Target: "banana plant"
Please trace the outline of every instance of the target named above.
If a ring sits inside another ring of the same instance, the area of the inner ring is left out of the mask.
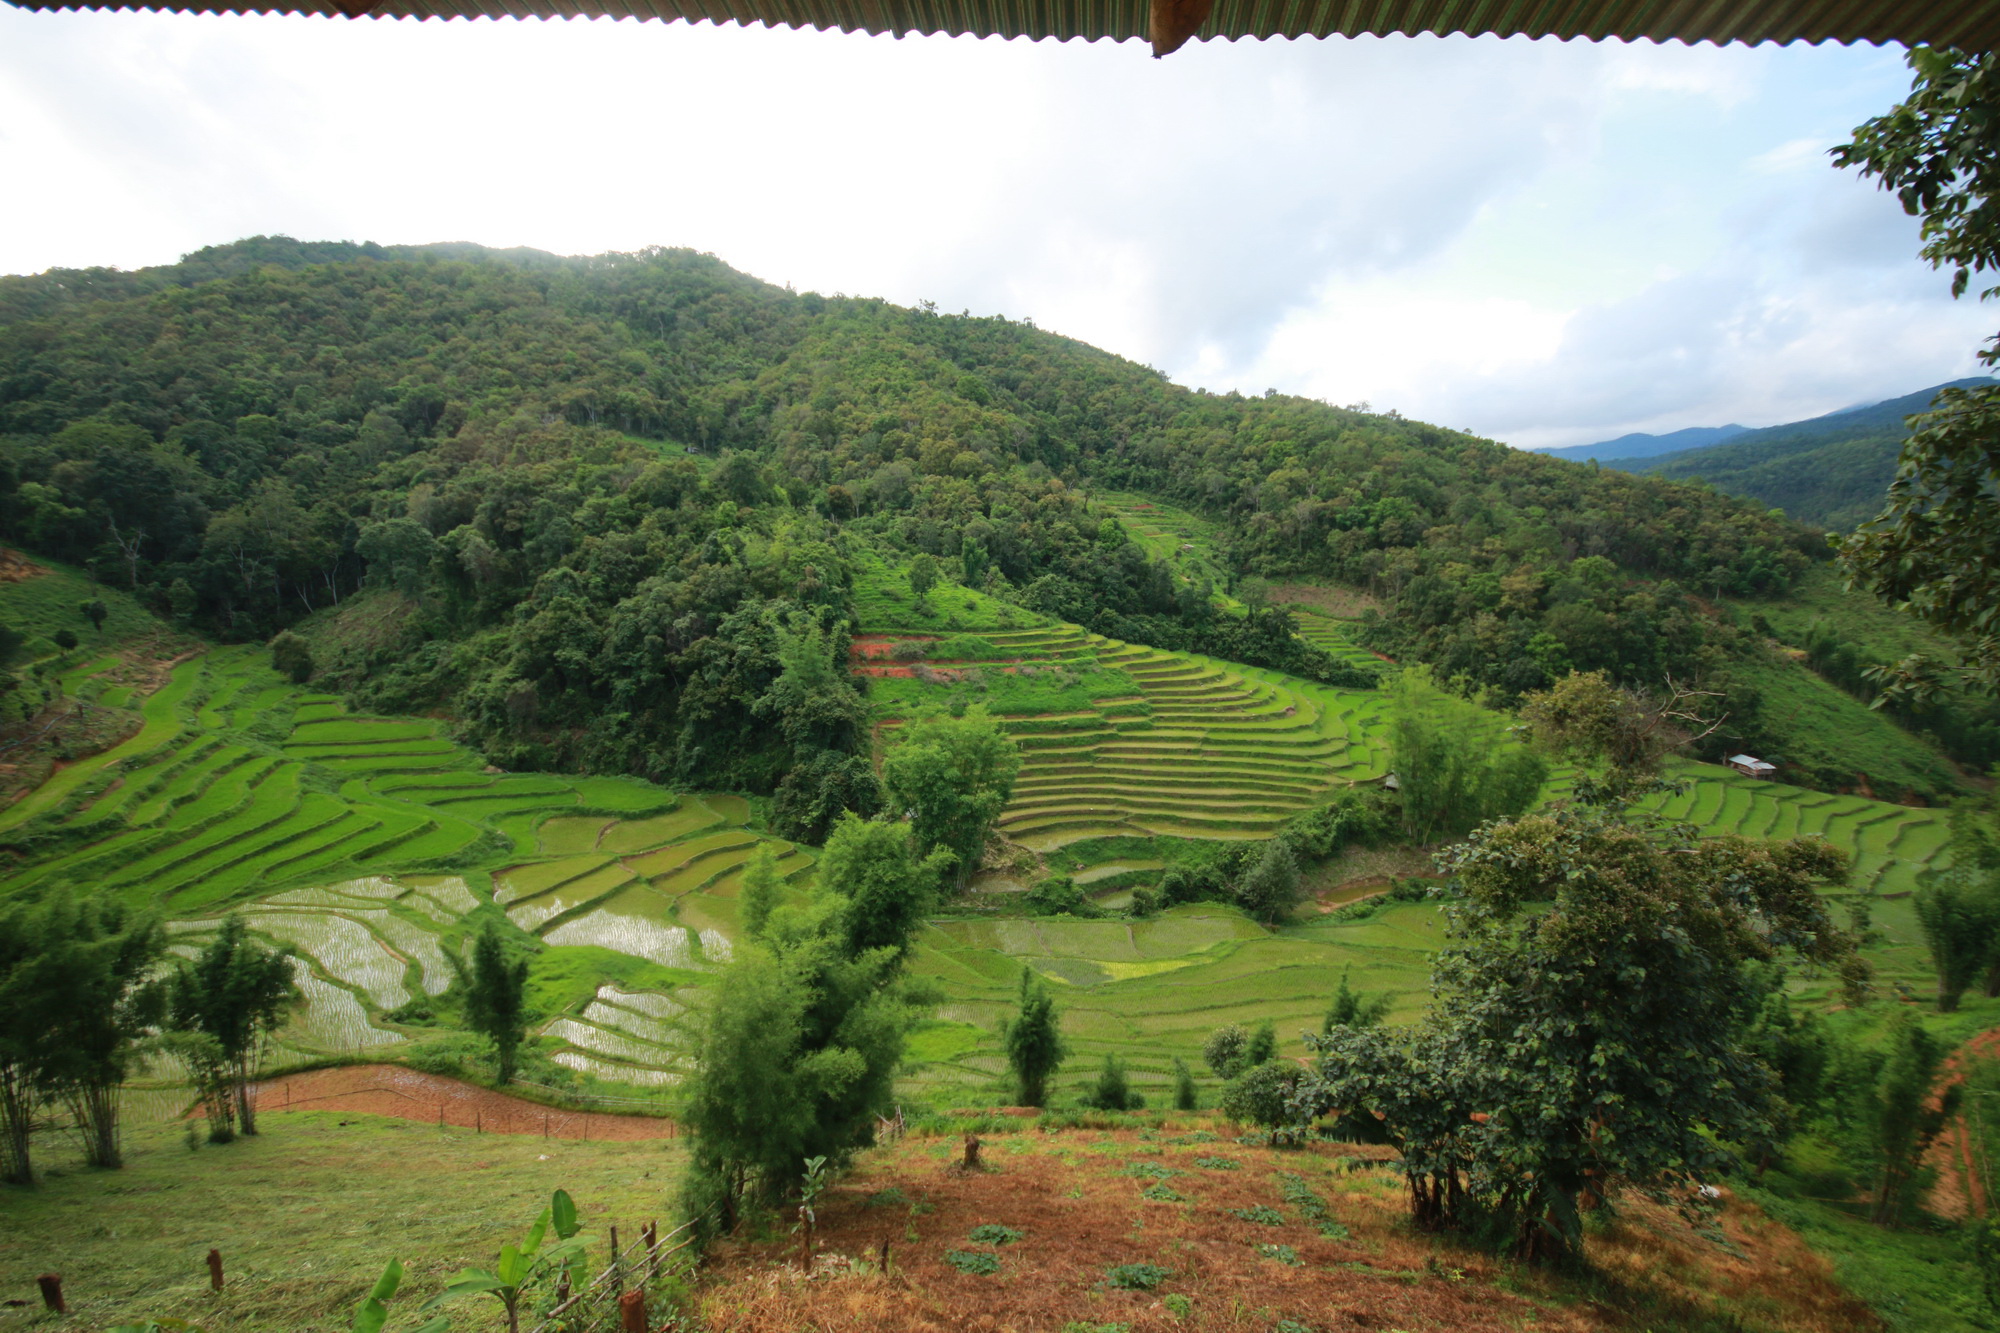
[[[392,1258],[370,1292],[357,1306],[351,1325],[352,1333],[381,1333],[388,1319],[387,1303],[400,1286],[405,1271],[399,1260]],[[450,1321],[447,1315],[438,1315],[412,1329],[408,1333],[448,1333]]]
[[[573,1287],[582,1285],[587,1237],[581,1236],[575,1206],[566,1191],[556,1190],[550,1205],[540,1212],[522,1243],[503,1246],[494,1270],[467,1269],[421,1309],[424,1314],[446,1302],[470,1295],[489,1294],[503,1306],[509,1333],[519,1333],[521,1310],[525,1296],[559,1274],[569,1273]],[[556,1240],[544,1250],[543,1243],[552,1229]]]

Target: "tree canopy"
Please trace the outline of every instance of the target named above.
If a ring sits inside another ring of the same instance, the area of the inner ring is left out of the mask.
[[[1942,390],[1930,412],[1914,416],[1883,511],[1846,541],[1841,554],[1856,579],[1961,642],[1964,661],[1951,674],[1919,654],[1881,672],[1879,678],[1894,691],[1928,697],[1940,693],[1950,675],[1989,694],[2000,693],[2000,563],[1993,558],[2000,536],[2000,386]],[[1857,127],[1852,140],[1832,151],[1837,164],[1858,169],[1896,194],[1908,214],[1922,217],[1922,256],[1935,267],[1951,270],[1953,295],[1966,293],[1975,275],[2000,268],[2000,54],[1918,46],[1907,56],[1915,77],[1910,95],[1890,111]],[[1988,366],[2000,364],[2000,339],[1979,354]],[[1980,296],[2000,294],[2000,287],[1987,287]]]

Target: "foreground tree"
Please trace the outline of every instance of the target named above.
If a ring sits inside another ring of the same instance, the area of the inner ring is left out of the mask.
[[[1627,823],[1601,808],[1577,807],[1490,824],[1447,855],[1466,899],[1449,910],[1450,943],[1433,966],[1439,1005],[1413,1030],[1339,1028],[1309,1041],[1320,1060],[1292,1102],[1299,1116],[1335,1113],[1373,1118],[1402,1149],[1416,1221],[1429,1228],[1498,1226],[1521,1258],[1552,1261],[1575,1253],[1582,1214],[1619,1186],[1682,1194],[1730,1169],[1738,1146],[1765,1142],[1779,1113],[1777,1080],[1746,1042],[1763,997],[1758,966],[1785,953],[1861,981],[1853,940],[1829,921],[1817,889],[1845,872],[1841,854],[1818,839],[1773,843],[1728,838],[1697,842],[1648,823]]]
[[[1925,1154],[1955,1116],[1963,1089],[1957,1081],[1938,1091],[1938,1074],[1948,1048],[1909,1016],[1904,1014],[1891,1032],[1887,1060],[1867,1103],[1868,1127],[1878,1163],[1873,1220],[1887,1226],[1901,1221],[1915,1201],[1919,1169]]]
[[[744,1201],[772,1201],[797,1183],[808,1159],[821,1156],[837,1167],[871,1139],[876,1118],[889,1110],[907,1032],[934,1004],[934,995],[905,976],[904,963],[925,906],[933,900],[940,859],[919,859],[909,828],[848,817],[835,827],[820,863],[819,888],[809,900],[773,909],[759,938],[743,940],[690,1033],[694,1058],[685,1113],[694,1141],[682,1204],[707,1234],[732,1226]]]
[[[777,857],[772,842],[760,842],[749,868],[744,875],[740,897],[740,921],[743,934],[753,940],[761,935],[772,911],[781,900],[782,882],[777,870]]]
[[[20,1186],[33,1184],[32,1135],[52,1105],[64,1105],[83,1136],[86,1159],[101,1168],[118,1166],[118,1091],[137,1046],[160,1015],[160,991],[150,980],[164,943],[157,921],[130,913],[114,900],[57,898],[43,903],[11,905],[0,918],[0,1135],[4,1135],[4,1177]]]
[[[226,916],[216,936],[191,963],[185,964],[170,978],[168,1006],[171,1024],[180,1029],[205,1034],[213,1040],[219,1062],[234,1096],[237,1123],[244,1135],[256,1134],[255,1107],[249,1093],[268,1038],[280,1025],[300,994],[292,979],[292,952],[266,949],[250,938],[241,915]]]
[[[1002,1033],[1009,1067],[1015,1081],[1017,1105],[1039,1107],[1047,1105],[1047,1085],[1070,1052],[1060,1033],[1060,1016],[1046,988],[1028,968],[1022,970],[1018,1013]]]
[[[962,890],[978,867],[988,835],[1011,795],[1021,764],[1019,746],[982,707],[972,707],[959,717],[934,713],[905,724],[881,766],[889,814],[908,820],[923,856],[942,849],[952,857],[952,882]]]
[[[44,936],[58,955],[52,960],[58,1008],[50,1038],[52,1057],[47,1066],[48,1081],[82,1135],[86,1161],[103,1169],[123,1166],[119,1127],[119,1093],[143,1046],[165,1013],[165,992],[153,976],[165,950],[165,933],[155,916],[134,913],[114,899],[56,900],[48,906]]]
[[[526,958],[510,959],[497,927],[489,920],[476,939],[465,978],[467,1020],[470,1026],[493,1042],[496,1054],[496,1079],[502,1086],[511,1082],[516,1072],[519,1048],[526,1035],[526,986],[530,962]]]
[[[1965,990],[1986,977],[1993,965],[1996,944],[2000,944],[2000,894],[1976,875],[1949,872],[1918,888],[1915,898],[1916,915],[1937,976],[1937,1011],[1955,1012]]]
[[[1393,769],[1398,780],[1405,832],[1416,842],[1429,843],[1466,833],[1483,821],[1520,813],[1533,803],[1547,774],[1546,764],[1524,744],[1506,734],[1501,717],[1439,688],[1424,669],[1409,669],[1398,677],[1390,693],[1390,736]]]
[[[1991,793],[1955,803],[1949,817],[1950,836],[1944,850],[1920,876],[1915,901],[1918,919],[1938,977],[1938,1004],[1941,1012],[1953,1011],[1964,991],[1977,982],[1988,997],[2000,995],[2000,799]]]
[[[2000,693],[2000,563],[1992,558],[2000,543],[2000,386],[1942,390],[1931,411],[1914,417],[1883,512],[1842,543],[1841,555],[1853,579],[1959,641],[1964,660],[1950,670],[1919,655],[1871,674],[1891,693],[1926,701],[1955,683],[1987,693]],[[1896,194],[1907,213],[1923,217],[1921,255],[1935,267],[1952,269],[1953,296],[1964,295],[1974,275],[2000,267],[2000,54],[1918,46],[1907,56],[1915,77],[1910,96],[1891,111],[1858,127],[1851,141],[1832,150],[1837,165],[1856,168]],[[2000,340],[1979,354],[1988,366],[2000,365]]]

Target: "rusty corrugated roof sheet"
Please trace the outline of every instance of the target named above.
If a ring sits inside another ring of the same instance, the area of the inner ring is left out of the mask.
[[[2000,0],[1218,0],[1193,32],[1198,39],[1451,33],[1726,42],[1854,42],[1951,45],[1986,51],[2000,44]],[[929,33],[1124,40],[1149,36],[1149,0],[376,0],[56,0],[12,0],[25,9],[165,10],[178,12],[347,14],[386,17],[543,17],[606,16],[750,24],[891,34]]]

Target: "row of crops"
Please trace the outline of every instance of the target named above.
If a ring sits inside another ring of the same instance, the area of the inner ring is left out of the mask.
[[[295,968],[305,1002],[280,1039],[281,1054],[296,1059],[392,1047],[426,1034],[392,1017],[414,1001],[446,991],[469,935],[467,917],[490,903],[546,942],[618,956],[596,971],[642,975],[647,987],[583,984],[545,1029],[563,1043],[555,1059],[583,1072],[642,1086],[668,1078],[667,1021],[683,1002],[680,992],[729,956],[736,884],[762,836],[748,830],[752,809],[743,797],[678,795],[637,780],[493,772],[428,719],[355,716],[337,698],[300,689],[274,674],[261,650],[225,647],[178,665],[162,688],[140,701],[141,728],[119,746],[70,766],[0,815],[0,840],[11,853],[0,894],[68,887],[108,888],[168,914],[178,953],[193,955],[227,909],[242,909],[254,934],[297,950]],[[76,670],[72,694],[92,697],[93,669],[117,665],[109,657]],[[797,875],[811,864],[799,849],[779,844],[781,874]]]
[[[294,947],[305,1004],[281,1041],[286,1057],[396,1049],[434,1035],[409,1014],[449,987],[476,914],[496,911],[549,946],[535,966],[542,1025],[563,1065],[600,1079],[644,1089],[673,1078],[676,1018],[734,947],[741,878],[760,845],[773,844],[781,874],[801,888],[811,880],[812,853],[757,832],[752,806],[740,796],[675,794],[636,780],[492,772],[427,719],[355,716],[339,700],[285,683],[256,649],[226,648],[180,664],[156,692],[129,700],[141,725],[121,746],[69,766],[0,815],[0,840],[11,853],[0,894],[70,885],[114,888],[170,914],[179,952],[192,953],[227,908],[242,908],[256,934]],[[1030,846],[1054,847],[1103,836],[1258,838],[1341,783],[1379,777],[1386,765],[1377,695],[1333,690],[1254,669],[1130,645],[1058,626],[985,632],[988,672],[1092,661],[1124,671],[1135,691],[1062,714],[1008,717],[1027,759],[1003,830]],[[1205,1032],[1224,1021],[1276,1018],[1287,1035],[1312,1025],[1344,967],[1363,989],[1396,991],[1400,1015],[1420,1008],[1439,917],[1425,905],[1393,906],[1365,919],[1317,916],[1274,933],[1225,908],[1198,904],[1147,922],[940,920],[924,933],[915,966],[938,981],[949,1001],[915,1041],[913,1079],[942,1087],[984,1079],[999,1068],[998,1032],[1025,964],[1059,986],[1080,1069],[1102,1052],[1126,1056],[1143,1084],[1166,1080],[1172,1056],[1193,1057]],[[1690,790],[1662,808],[1709,831],[1771,837],[1821,833],[1854,856],[1853,892],[1872,904],[1878,966],[1889,980],[1920,978],[1925,968],[1907,895],[1946,831],[1939,813],[1811,792],[1689,764]],[[1158,872],[1161,862],[1136,851],[1078,872],[1091,884]]]
[[[1092,838],[1124,836],[1251,838],[1270,836],[1288,818],[1322,800],[1338,784],[1379,778],[1387,770],[1376,694],[1327,688],[1271,672],[1111,640],[1068,625],[1041,629],[991,632],[979,637],[992,649],[989,659],[954,662],[954,668],[1012,671],[1035,665],[1089,663],[1125,672],[1139,692],[1054,714],[1005,715],[1002,723],[1022,746],[1024,762],[1012,800],[999,821],[1005,836],[1040,851]]]

